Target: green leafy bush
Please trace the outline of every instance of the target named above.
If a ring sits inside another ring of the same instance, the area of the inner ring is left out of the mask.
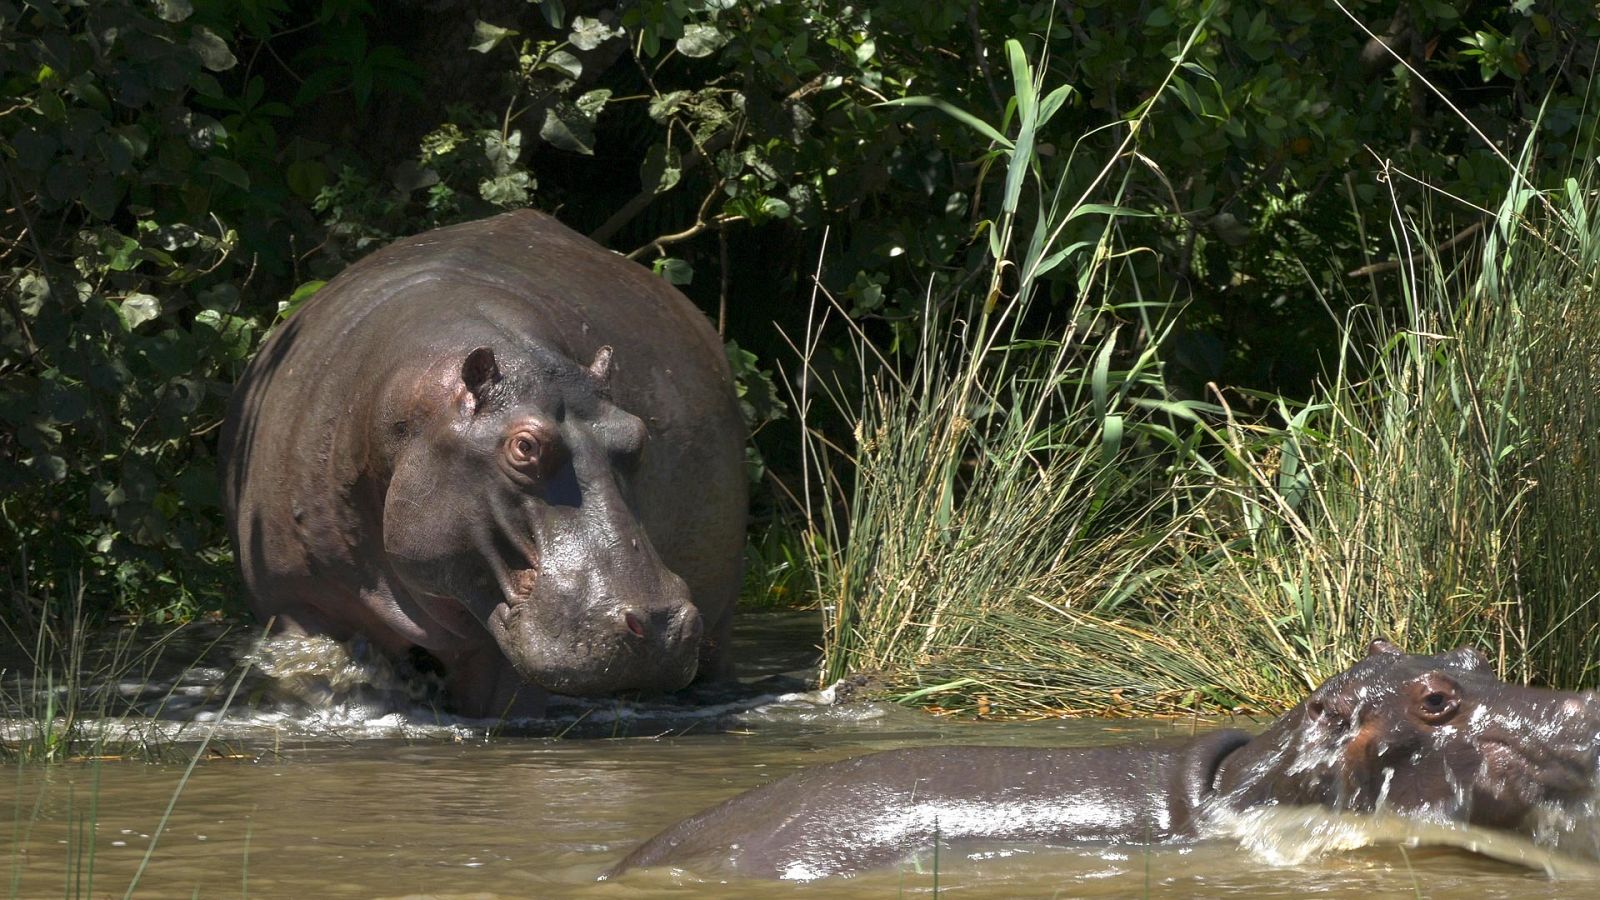
[[[543,0],[476,14],[457,2],[338,0],[0,0],[0,439],[0,561],[12,586],[64,596],[69,576],[88,579],[91,602],[183,615],[227,595],[227,560],[214,483],[213,441],[231,382],[268,327],[317,285],[360,255],[400,235],[528,204],[550,210],[685,287],[736,344],[741,383],[758,419],[774,420],[772,368],[791,353],[771,325],[802,326],[813,271],[876,347],[909,350],[927,319],[947,320],[985,274],[1003,197],[1004,147],[936,109],[885,105],[912,96],[941,97],[1006,130],[1018,115],[998,50],[1012,36],[1066,92],[1028,164],[1047,190],[1011,212],[1033,222],[1041,205],[1073,203],[1097,179],[1131,121],[1143,122],[1121,165],[1119,246],[1148,248],[1115,266],[1119,294],[1187,301],[1189,312],[1160,349],[1168,381],[1196,397],[1207,381],[1304,391],[1332,334],[1315,289],[1358,269],[1380,303],[1394,278],[1379,225],[1353,213],[1381,199],[1373,174],[1390,162],[1472,204],[1495,197],[1503,169],[1494,149],[1538,121],[1540,153],[1555,159],[1592,139],[1595,115],[1585,96],[1600,22],[1577,0],[1465,9],[1432,0],[1353,0],[1344,7],[1181,0],[1060,4],[685,0]],[[1021,333],[1042,337],[1082,300],[1081,269],[1037,273],[1041,295]],[[789,474],[798,434],[780,423],[758,437],[766,463]],[[1067,223],[1056,246],[1096,246],[1103,223],[1091,215]],[[1481,215],[1464,204],[1423,239],[1441,244]],[[1146,117],[1180,41],[1193,40],[1183,68]],[[1395,202],[1410,215],[1421,190],[1399,183]],[[1124,338],[1144,328],[1135,312],[1116,313]],[[1019,285],[1010,271],[991,283],[1001,297]]]

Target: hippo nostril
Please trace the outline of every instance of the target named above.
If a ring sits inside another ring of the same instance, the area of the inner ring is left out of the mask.
[[[647,635],[643,624],[635,614],[631,612],[627,612],[624,616],[625,625],[631,633],[640,638],[644,638]]]

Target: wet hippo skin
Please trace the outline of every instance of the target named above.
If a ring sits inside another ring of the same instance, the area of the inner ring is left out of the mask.
[[[454,708],[473,716],[538,710],[545,691],[585,695],[680,688],[694,677],[728,672],[727,638],[739,585],[746,507],[742,423],[721,342],[702,313],[664,281],[538,212],[518,211],[401,240],[359,262],[323,287],[267,341],[237,386],[222,436],[225,504],[241,574],[255,611],[282,633],[365,638],[397,660],[424,659],[443,675]]]
[[[1410,655],[1379,639],[1361,662],[1329,680],[1258,736],[1226,729],[1191,740],[1108,747],[1049,749],[947,747],[892,750],[815,767],[742,794],[666,829],[632,852],[601,878],[641,866],[673,865],[752,876],[803,879],[854,873],[897,861],[938,841],[941,846],[977,841],[1064,844],[1086,840],[1149,843],[1202,837],[1208,815],[1270,804],[1315,805],[1346,811],[1388,811],[1509,829],[1522,827],[1538,804],[1574,803],[1592,795],[1596,773],[1600,704],[1595,695],[1515,686],[1498,681],[1484,655],[1469,647],[1438,655]]]

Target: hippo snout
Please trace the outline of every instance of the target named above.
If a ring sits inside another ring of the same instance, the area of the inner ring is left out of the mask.
[[[646,611],[636,607],[625,608],[620,618],[623,629],[637,639],[648,641],[659,638],[669,644],[685,642],[698,643],[703,629],[702,619],[693,606],[684,604],[676,607]]]
[[[490,617],[491,630],[503,653],[525,679],[552,692],[586,696],[628,691],[672,691],[687,685],[697,672],[703,622],[681,578],[664,571],[651,588],[642,588],[638,583],[617,585],[587,577],[559,592],[551,579],[525,603],[509,607],[505,617]]]
[[[1590,690],[1581,692],[1563,702],[1563,711],[1570,716],[1577,718],[1587,718],[1600,724],[1600,691]]]

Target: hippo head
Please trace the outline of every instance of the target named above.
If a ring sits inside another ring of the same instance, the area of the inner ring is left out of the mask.
[[[671,690],[687,684],[695,675],[702,624],[684,581],[664,566],[635,515],[629,485],[646,445],[646,425],[610,401],[611,348],[602,348],[587,367],[541,345],[518,345],[513,353],[482,346],[444,360],[390,412],[386,426],[391,473],[383,503],[383,541],[392,570],[433,623],[420,623],[424,630],[437,627],[459,640],[486,629],[522,677],[552,692],[589,695],[644,688]]]
[[[1217,781],[1236,808],[1261,802],[1313,804],[1360,812],[1380,809],[1499,828],[1518,829],[1539,806],[1568,804],[1593,796],[1600,753],[1600,701],[1594,693],[1573,693],[1506,684],[1497,679],[1486,656],[1470,646],[1439,655],[1410,655],[1382,639],[1373,641],[1365,659],[1325,683],[1231,761]]]

